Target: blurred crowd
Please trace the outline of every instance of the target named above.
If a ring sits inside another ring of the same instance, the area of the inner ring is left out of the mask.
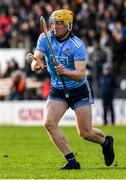
[[[87,66],[87,74],[91,83],[92,81],[96,81],[97,86],[95,86],[96,90],[99,86],[100,80],[102,73],[102,68],[104,63],[109,63],[114,74],[122,77],[126,75],[126,15],[126,0],[59,0],[8,0],[0,0],[0,48],[24,48],[33,50],[35,48],[38,36],[41,32],[40,24],[39,19],[42,14],[49,26],[49,18],[52,12],[55,10],[63,8],[72,10],[74,14],[74,21],[73,30],[74,34],[80,37],[86,44],[89,49],[89,62]],[[34,76],[27,65],[26,65],[24,69],[26,76]],[[8,76],[7,74],[4,74],[4,78]],[[39,78],[41,73],[36,77]],[[5,73],[9,73],[8,69]]]

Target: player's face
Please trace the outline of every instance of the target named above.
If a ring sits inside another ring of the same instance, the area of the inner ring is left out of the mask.
[[[51,22],[51,29],[53,29],[54,35],[57,37],[62,38],[65,37],[63,36],[67,34],[66,33],[68,30],[68,26],[63,23],[65,22],[61,21],[55,21]]]

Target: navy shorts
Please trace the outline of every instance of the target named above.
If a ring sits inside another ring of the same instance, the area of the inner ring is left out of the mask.
[[[65,94],[63,89],[59,89],[52,87],[49,95],[48,98],[49,99],[55,100],[67,103],[72,109],[75,109],[85,105],[89,105],[94,103],[93,93],[91,88],[88,82],[84,84],[77,88],[67,90],[69,91],[69,96],[68,100],[66,99]]]

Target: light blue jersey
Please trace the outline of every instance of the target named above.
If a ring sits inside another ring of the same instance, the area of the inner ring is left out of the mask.
[[[84,43],[76,36],[72,34],[71,34],[69,38],[62,42],[59,42],[51,32],[49,32],[49,36],[52,46],[54,50],[55,55],[59,63],[63,65],[65,69],[71,70],[75,70],[74,60],[75,61],[85,61],[87,58],[87,52]],[[48,66],[48,72],[50,73],[51,79],[51,83],[52,87],[60,89],[63,89],[63,85],[61,80],[59,76],[58,76],[54,67],[55,67],[55,62],[53,57],[47,40],[43,32],[39,37],[37,44],[36,50],[41,52],[44,53],[45,59]],[[70,89],[76,88],[80,86],[84,83],[85,79],[78,81],[71,80],[70,78],[63,76],[64,81],[67,88]]]

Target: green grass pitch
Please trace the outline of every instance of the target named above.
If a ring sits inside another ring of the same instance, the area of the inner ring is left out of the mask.
[[[126,178],[126,126],[114,126],[98,127],[101,129],[107,134],[112,134],[115,140],[115,150],[116,156],[115,161],[111,167],[107,167],[104,165],[103,156],[101,152],[101,147],[97,144],[85,141],[78,136],[77,132],[75,127],[64,127],[62,128],[64,132],[68,138],[74,153],[75,153],[78,160],[81,164],[82,170],[62,171],[56,169],[60,167],[66,162],[63,156],[56,148],[51,142],[47,135],[46,130],[42,127],[9,127],[1,126],[0,129],[0,178],[3,179],[87,179],[104,179],[122,179]]]

